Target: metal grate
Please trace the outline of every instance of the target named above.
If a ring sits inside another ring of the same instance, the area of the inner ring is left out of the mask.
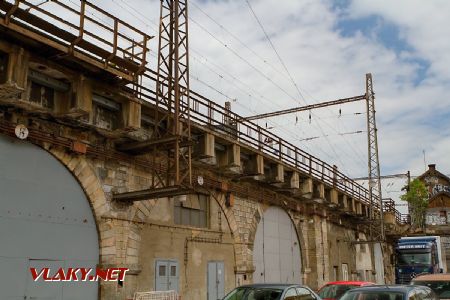
[[[178,294],[177,292],[172,290],[173,291],[161,291],[141,292],[136,292],[134,295],[133,300],[179,300],[181,299]]]

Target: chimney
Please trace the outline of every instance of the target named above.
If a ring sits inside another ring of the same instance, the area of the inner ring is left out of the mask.
[[[434,164],[429,164],[428,167],[429,167],[429,171],[435,171],[436,169],[436,165]]]

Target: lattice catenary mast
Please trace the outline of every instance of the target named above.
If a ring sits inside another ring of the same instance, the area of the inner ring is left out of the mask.
[[[376,113],[375,106],[375,98],[373,88],[373,82],[371,72],[366,75],[366,94],[367,116],[368,151],[368,161],[369,197],[371,205],[370,210],[370,217],[372,221],[370,225],[370,231],[372,240],[379,241],[384,241],[385,237],[383,215],[383,209],[380,174],[380,168],[378,150],[377,131],[375,113]],[[375,197],[378,197],[379,205],[380,208],[378,212],[374,211]]]

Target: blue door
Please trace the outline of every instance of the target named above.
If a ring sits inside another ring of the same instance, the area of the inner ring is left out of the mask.
[[[221,300],[224,296],[224,283],[225,279],[224,274],[224,261],[212,261],[208,263],[208,268],[207,277],[208,293],[207,291],[208,300]]]

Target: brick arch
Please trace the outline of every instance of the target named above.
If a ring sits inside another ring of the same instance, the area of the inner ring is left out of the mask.
[[[305,235],[306,233],[303,232],[301,227],[301,223],[300,219],[297,220],[294,212],[290,210],[286,211],[287,212],[291,220],[294,225],[299,243],[300,249],[301,261],[302,263],[301,268],[301,272],[304,276],[306,268],[309,264],[308,257],[306,252],[307,246],[306,248]]]
[[[225,194],[218,192],[211,192],[212,197],[219,206],[224,215],[226,219],[232,235],[234,241],[233,250],[234,248],[235,264],[239,265],[244,262],[244,258],[242,254],[244,250],[243,246],[239,232],[238,224],[237,222],[232,208],[226,206],[225,201]]]
[[[96,224],[98,235],[99,252],[100,258],[100,263],[114,263],[114,258],[108,255],[113,247],[115,248],[116,240],[115,242],[114,227],[110,221],[106,221],[101,218],[108,210],[108,205],[106,196],[103,190],[102,185],[93,168],[88,162],[85,156],[78,155],[69,153],[63,149],[59,148],[46,147],[42,147],[63,164],[71,173],[81,186],[89,202]]]

